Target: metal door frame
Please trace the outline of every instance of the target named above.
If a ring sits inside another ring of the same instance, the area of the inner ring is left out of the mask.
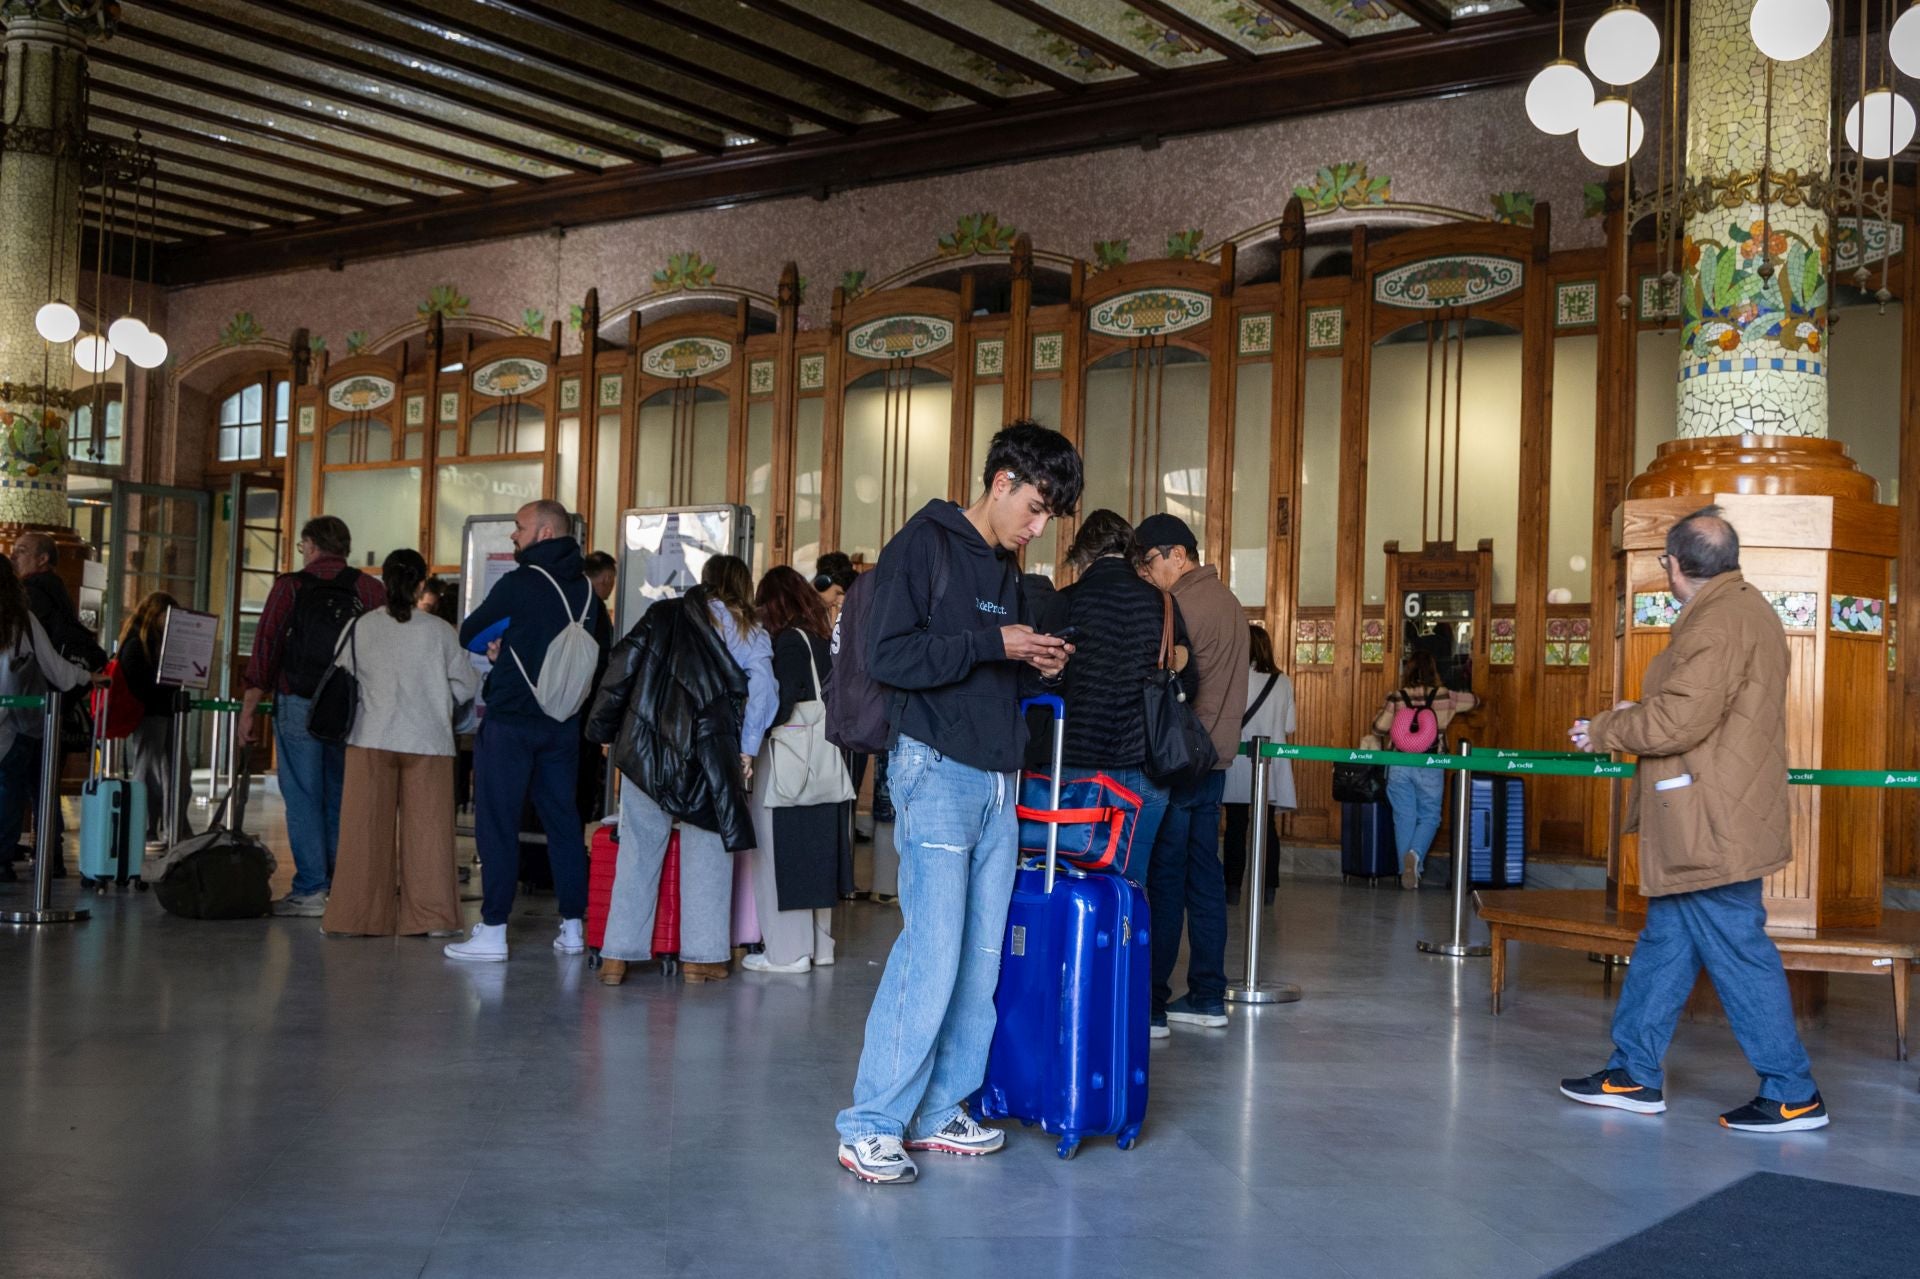
[[[106,551],[108,590],[104,610],[103,636],[117,637],[122,620],[125,540],[131,531],[146,536],[174,537],[179,535],[149,533],[144,530],[130,530],[128,522],[128,496],[192,501],[195,505],[197,515],[196,534],[197,556],[192,606],[197,611],[207,611],[209,606],[208,580],[211,564],[212,494],[204,490],[124,481],[115,479],[111,491],[111,533]]]

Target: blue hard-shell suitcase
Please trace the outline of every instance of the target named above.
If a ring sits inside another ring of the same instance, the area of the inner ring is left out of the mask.
[[[1343,882],[1352,877],[1366,878],[1371,885],[1379,879],[1397,876],[1400,870],[1390,806],[1384,803],[1361,804],[1345,802],[1342,806],[1341,829],[1341,869]]]
[[[1059,1136],[1059,1157],[1072,1158],[1084,1137],[1114,1134],[1121,1149],[1131,1149],[1143,1124],[1148,1092],[1151,957],[1147,900],[1142,890],[1118,874],[1087,874],[1057,865],[1049,891],[1047,864],[1037,860],[1024,864],[1016,875],[995,999],[997,1022],[983,1084],[972,1100],[973,1114],[983,1118],[1013,1117]],[[1054,778],[1061,776],[1060,699],[1033,698],[1056,714]]]
[[[1525,813],[1524,790],[1520,777],[1485,777],[1476,775],[1471,780],[1470,802],[1469,853],[1470,882],[1473,886],[1500,888],[1523,886],[1525,871]]]
[[[145,885],[141,878],[145,846],[147,810],[145,788],[140,782],[93,776],[82,786],[79,836],[81,878],[86,882],[104,888],[108,883]]]

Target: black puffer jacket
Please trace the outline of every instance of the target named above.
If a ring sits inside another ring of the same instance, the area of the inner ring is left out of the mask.
[[[1071,768],[1140,768],[1145,760],[1143,697],[1147,679],[1156,666],[1163,625],[1162,592],[1139,577],[1129,562],[1117,556],[1097,559],[1081,576],[1042,607],[1039,628],[1052,633],[1071,623],[1083,631],[1065,671],[1063,695],[1066,706],[1065,763]],[[1174,612],[1175,643],[1185,645],[1188,640],[1176,605]],[[1039,756],[1050,762],[1051,739],[1048,735],[1045,750],[1029,750],[1029,762],[1041,766]],[[1197,684],[1191,663],[1180,679],[1190,698]]]
[[[622,773],[674,818],[720,834],[729,853],[753,848],[756,843],[739,753],[748,682],[709,619],[704,593],[697,589],[685,597],[654,603],[613,651],[591,706],[585,732],[590,741],[612,745],[611,760]]]

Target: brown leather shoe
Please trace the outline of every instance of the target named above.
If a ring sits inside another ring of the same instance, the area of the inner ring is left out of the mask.
[[[628,962],[620,959],[602,958],[598,970],[598,979],[600,984],[612,987],[622,984],[627,974]]]
[[[685,982],[691,984],[705,982],[725,981],[730,977],[730,969],[728,964],[724,962],[711,963],[683,962],[681,966]]]

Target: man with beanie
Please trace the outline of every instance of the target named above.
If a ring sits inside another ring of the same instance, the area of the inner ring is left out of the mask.
[[[1203,780],[1173,785],[1149,865],[1147,887],[1152,918],[1153,1001],[1151,1035],[1166,1038],[1170,1022],[1205,1027],[1227,1026],[1225,959],[1227,912],[1224,870],[1219,853],[1220,805],[1227,773],[1238,750],[1241,715],[1247,700],[1249,641],[1245,610],[1212,565],[1201,565],[1195,535],[1182,518],[1162,512],[1145,518],[1135,530],[1148,579],[1173,596],[1188,633],[1198,684],[1192,710],[1212,741],[1219,761]],[[1170,982],[1177,961],[1183,924],[1190,936],[1186,995],[1172,1001]]]

